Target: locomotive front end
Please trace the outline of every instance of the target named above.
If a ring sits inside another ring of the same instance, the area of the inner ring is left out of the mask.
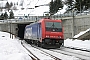
[[[64,44],[64,40],[63,31],[61,20],[48,20],[44,21],[45,28],[43,36],[44,37],[43,42],[44,44],[48,45],[52,45],[53,46],[58,45],[59,47]]]

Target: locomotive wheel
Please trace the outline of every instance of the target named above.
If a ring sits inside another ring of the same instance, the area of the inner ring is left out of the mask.
[[[35,41],[35,45],[38,46],[37,43],[37,41]]]
[[[39,42],[39,47],[43,47],[41,42]]]

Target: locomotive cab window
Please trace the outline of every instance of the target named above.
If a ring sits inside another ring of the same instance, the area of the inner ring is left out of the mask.
[[[45,22],[46,27],[45,25],[46,31],[47,31],[60,32],[62,32],[62,27],[60,22]]]

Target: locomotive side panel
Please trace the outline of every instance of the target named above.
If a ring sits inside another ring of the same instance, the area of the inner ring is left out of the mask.
[[[30,25],[27,25],[25,28],[24,35],[24,39],[31,39],[32,29]]]
[[[40,23],[36,23],[34,24],[33,24],[26,26],[25,31],[24,38],[26,39],[39,40],[40,37],[41,39],[41,28]]]

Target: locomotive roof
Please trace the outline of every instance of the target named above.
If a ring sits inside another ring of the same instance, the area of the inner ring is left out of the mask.
[[[35,22],[33,23],[32,23],[28,25],[25,26],[27,27],[34,24],[38,24],[40,22]]]
[[[32,23],[26,26],[27,27],[34,24],[37,24],[44,21],[52,21],[57,22],[61,22],[61,20],[59,20],[55,19],[57,20],[48,18],[44,18],[42,19],[37,22]]]
[[[42,19],[38,22],[47,21],[52,21],[61,22],[61,20],[56,19],[44,18]]]

